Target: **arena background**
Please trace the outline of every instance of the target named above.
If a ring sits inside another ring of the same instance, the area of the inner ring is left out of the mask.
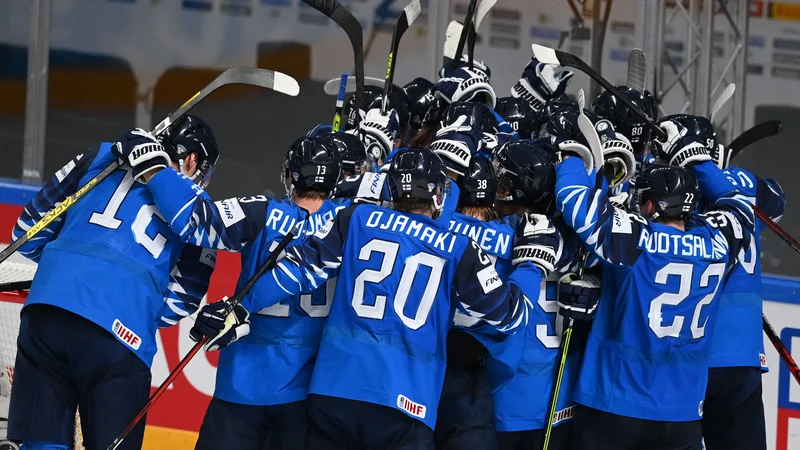
[[[0,0],[0,178],[0,229],[9,230],[24,203],[42,182],[76,154],[100,141],[114,140],[134,125],[150,128],[225,68],[238,65],[268,68],[290,74],[300,82],[301,92],[297,98],[251,89],[231,88],[220,90],[193,111],[213,126],[223,153],[209,191],[214,198],[282,192],[277,175],[285,150],[292,141],[318,123],[330,121],[334,99],[322,93],[323,82],[353,68],[352,51],[345,35],[332,21],[295,0]],[[613,0],[604,39],[577,40],[576,28],[591,28],[610,0],[576,0],[574,12],[567,0],[500,0],[482,26],[475,56],[492,67],[492,81],[500,97],[506,95],[530,57],[531,42],[556,47],[567,33],[561,48],[602,66],[602,74],[614,83],[624,84],[629,50],[637,46],[648,51],[651,89],[688,84],[691,93],[676,88],[663,95],[662,108],[668,112],[704,110],[715,96],[696,88],[700,75],[689,63],[707,56],[708,68],[717,78],[724,72],[720,86],[737,81],[734,106],[722,129],[727,137],[764,120],[778,118],[784,122],[783,134],[753,146],[736,162],[758,174],[778,179],[786,191],[790,206],[780,225],[795,236],[800,236],[800,221],[792,200],[800,197],[795,150],[800,134],[800,1],[777,2],[734,0]],[[198,355],[150,414],[145,449],[191,448],[214,382],[216,355]],[[396,76],[399,85],[421,75],[433,80],[440,63],[444,31],[449,20],[464,18],[467,1],[423,0],[423,14],[402,41]],[[798,256],[767,232],[763,251],[764,271],[781,276],[767,278],[765,312],[788,346],[800,341],[800,318],[800,282],[789,277],[798,276]],[[770,449],[800,449],[800,392],[767,341],[770,370],[764,381]],[[374,40],[366,61],[366,75],[383,75],[392,31],[381,24],[394,21],[405,0],[341,0],[363,24],[365,41]],[[187,323],[161,332],[161,349],[152,368],[156,387],[190,346]],[[209,297],[213,300],[231,292],[239,269],[236,255],[222,255]],[[569,92],[590,88],[587,76],[577,74]],[[651,17],[656,8],[665,25],[656,27]],[[724,14],[730,9],[747,8],[742,15]],[[696,78],[676,80],[675,73],[685,73]],[[708,20],[693,23],[688,18]]]

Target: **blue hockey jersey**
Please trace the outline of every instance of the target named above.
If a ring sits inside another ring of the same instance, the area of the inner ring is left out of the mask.
[[[502,282],[489,258],[473,240],[452,233],[440,222],[424,216],[395,211],[372,205],[362,204],[342,210],[337,217],[303,245],[290,248],[285,259],[258,281],[276,294],[270,299],[313,291],[330,278],[337,277],[335,296],[325,328],[309,392],[373,403],[399,409],[433,428],[445,370],[445,338],[452,324],[457,301],[470,315],[482,318],[471,330],[500,342],[526,323],[528,311],[520,294],[520,287],[541,278],[541,270],[529,263],[520,264],[507,283]],[[254,310],[269,305],[253,304]]]
[[[740,262],[731,272],[719,298],[719,310],[715,328],[711,338],[710,367],[759,367],[766,371],[768,367],[765,354],[762,327],[761,254],[760,239],[751,239],[749,246],[741,251],[739,258]],[[742,169],[730,168],[724,171],[742,195],[776,221],[783,215],[785,207],[785,196],[780,185],[773,180],[760,178]],[[756,237],[762,226],[761,221],[756,221]]]
[[[334,278],[310,294],[300,295],[254,312],[250,317],[250,334],[221,351],[216,380],[215,397],[234,403],[257,405],[273,405],[299,401],[306,398],[325,320],[331,307],[335,285]],[[290,202],[270,201],[271,214],[281,213],[285,217],[304,222],[299,239],[293,240],[290,246],[302,244],[307,237],[317,232],[324,224],[333,219],[337,212],[349,205],[350,200],[324,201],[320,209],[310,214]],[[265,227],[255,240],[242,251],[242,270],[237,287],[237,292],[254,275],[285,234],[277,226],[283,220],[275,220]],[[266,295],[256,285],[242,301],[246,307],[252,304],[253,300]],[[253,374],[270,374],[267,376],[253,376]]]
[[[130,170],[118,169],[75,204],[61,217],[20,248],[21,254],[40,263],[25,305],[42,304],[57,306],[86,318],[112,333],[149,366],[156,352],[155,334],[157,327],[171,325],[195,311],[206,292],[216,259],[215,252],[186,245],[165,223],[146,187],[134,181]],[[25,207],[12,233],[12,240],[19,238],[48,211],[88,182],[115,160],[110,143],[103,143],[98,147],[78,156],[61,169]]]
[[[705,339],[706,329],[713,330],[717,304],[714,300],[727,271],[735,262],[741,248],[748,248],[754,228],[754,216],[751,206],[743,196],[734,193],[734,187],[713,163],[708,162],[694,166],[702,195],[709,200],[712,212],[693,218],[685,232],[613,207],[603,190],[594,190],[579,158],[569,158],[557,166],[557,204],[569,225],[578,232],[581,239],[604,264],[601,299],[589,337],[574,398],[577,403],[619,415],[650,420],[673,421],[693,421],[701,418],[707,378],[709,339]]]

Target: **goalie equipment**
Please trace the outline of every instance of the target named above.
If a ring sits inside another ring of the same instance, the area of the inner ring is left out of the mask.
[[[323,192],[330,195],[339,179],[341,170],[341,161],[334,145],[329,139],[322,137],[308,137],[304,136],[294,142],[288,151],[283,171],[283,181],[287,191],[287,195],[291,198],[295,190],[306,191]]]
[[[471,159],[466,175],[458,179],[458,185],[460,194],[457,206],[459,208],[470,206],[493,206],[496,196],[498,181],[491,163],[488,158],[477,156]]]
[[[219,158],[219,150],[216,139],[211,128],[201,118],[191,115],[184,115],[166,129],[163,134],[159,136],[159,140],[170,155],[171,159],[179,165],[180,172],[184,174],[184,159],[194,152],[197,156],[197,171],[189,177],[202,188],[207,187],[210,182],[213,172]]]
[[[553,211],[555,200],[555,172],[553,154],[531,141],[513,141],[505,144],[494,153],[493,163],[498,180],[497,200],[518,204],[538,213],[546,214]]]
[[[596,99],[592,107],[593,113],[600,119],[608,119],[613,125],[615,130],[628,138],[636,154],[642,154],[651,140],[653,130],[648,123],[643,120],[624,103],[617,98],[609,91],[603,91]],[[654,98],[649,91],[640,92],[627,86],[618,86],[619,92],[646,114],[654,120],[657,120],[658,110]]]
[[[421,148],[411,148],[401,150],[394,156],[388,170],[388,185],[393,203],[399,200],[413,200],[432,201],[434,207],[437,211],[441,211],[444,205],[445,197],[445,190],[448,180],[445,171],[445,166],[441,159],[429,149]]]
[[[696,208],[700,198],[698,183],[696,178],[691,170],[681,167],[656,164],[644,169],[635,179],[632,199],[634,210],[644,216],[652,220],[660,218],[666,218],[686,220],[692,215]],[[642,207],[648,200],[652,205],[651,210],[646,210]]]

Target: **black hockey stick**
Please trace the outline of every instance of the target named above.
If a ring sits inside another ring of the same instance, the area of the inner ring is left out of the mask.
[[[763,313],[762,314],[762,327],[765,333],[794,377],[798,384],[800,384],[800,369],[791,354],[782,341]]]
[[[450,69],[452,70],[456,68],[460,61],[471,29],[473,25],[473,19],[477,4],[477,0],[470,0],[467,13],[454,55],[454,57],[450,64]]]
[[[728,147],[728,151],[730,152],[730,158],[733,159],[745,148],[760,140],[777,135],[782,131],[783,125],[780,120],[771,120],[756,125],[744,132],[731,142]]]
[[[562,382],[574,325],[574,318],[568,318],[559,345],[559,351],[557,359],[559,364],[556,374],[556,380],[549,404],[543,449],[548,450]],[[602,144],[595,127],[584,112],[585,104],[585,95],[582,88],[578,93],[578,103],[580,114],[578,118],[578,126],[588,141],[593,158],[594,167],[596,172],[596,188],[602,188],[604,159],[603,155]],[[579,262],[576,274],[579,278],[583,277],[589,254],[587,246],[582,246],[579,255]]]
[[[158,135],[177,119],[185,114],[211,93],[223,86],[231,84],[241,84],[257,86],[278,91],[295,97],[299,92],[299,86],[296,80],[289,76],[282,73],[269,70],[245,67],[235,67],[226,70],[162,121],[153,129],[152,133]],[[89,192],[119,167],[121,163],[114,161],[96,176],[50,211],[28,230],[26,234],[0,252],[0,264],[21,247],[69,209],[72,205]]]
[[[0,292],[16,291],[23,290],[29,290],[32,284],[32,280],[25,280],[23,281],[18,281],[0,284]]]
[[[355,64],[356,92],[356,105],[359,109],[364,107],[364,64],[363,31],[360,22],[344,7],[336,0],[303,0],[303,2],[319,11],[334,21],[347,35],[353,48]]]
[[[190,350],[181,360],[164,381],[150,397],[147,403],[131,422],[113,442],[106,450],[115,450],[143,418],[198,352],[209,338],[205,337],[198,342],[196,342]],[[227,305],[225,311],[225,316],[229,315],[233,310],[249,292],[261,276],[274,267],[280,255],[295,236],[299,233],[301,224],[297,224],[289,233],[285,235],[258,270],[248,281],[239,292],[238,292],[229,300],[224,297],[221,301],[227,301]]]
[[[393,82],[400,41],[403,35],[409,28],[420,14],[421,10],[421,6],[419,0],[412,0],[404,9],[397,21],[394,28],[385,81],[383,101],[381,107],[381,113],[385,115],[388,109],[390,90]]]
[[[632,111],[646,122],[658,136],[660,140],[665,141],[667,137],[665,132],[653,122],[651,118],[640,109],[609,82],[582,60],[576,56],[569,53],[535,44],[532,47],[533,53],[538,61],[548,64],[574,68],[586,74],[604,88],[612,93],[617,99],[621,101]]]
[[[339,131],[341,126],[341,118],[343,111],[344,102],[346,94],[346,90],[348,78],[347,72],[343,72],[341,76],[339,90],[336,103],[334,119],[332,125],[332,130],[334,133]]]
[[[491,9],[497,2],[497,0],[481,0],[476,9],[473,26],[470,29],[468,37],[468,63],[471,70],[474,66],[474,52],[478,34],[478,30],[482,21]]]

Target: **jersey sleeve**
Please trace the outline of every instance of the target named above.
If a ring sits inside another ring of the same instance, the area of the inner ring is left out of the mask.
[[[99,146],[77,156],[60,169],[43,187],[24,208],[13,229],[11,239],[12,243],[23,236],[29,229],[51,210],[77,191],[80,180],[87,172],[99,152]],[[18,249],[20,254],[34,261],[38,262],[45,245],[56,237],[63,223],[63,214],[49,224],[36,235]]]
[[[237,252],[256,238],[266,224],[270,198],[263,195],[228,199],[214,202],[207,193],[189,179],[172,169],[164,169],[152,177],[147,185],[159,210],[171,229],[185,242],[199,247]]]
[[[391,200],[386,181],[386,174],[370,172],[346,178],[338,183],[333,194],[333,198],[348,198],[352,199],[354,203],[366,203],[378,205],[391,202]]]
[[[216,265],[216,250],[202,248],[191,245],[186,245],[179,259],[170,274],[170,280],[164,298],[165,306],[158,323],[159,328],[168,327],[176,324],[182,319],[196,312],[200,305],[203,297],[207,294],[211,276]]]
[[[342,210],[322,227],[302,245],[297,245],[287,248],[284,258],[279,261],[274,269],[262,276],[257,283],[259,291],[269,293],[255,298],[248,304],[242,303],[249,311],[253,312],[301,294],[310,294],[328,280],[337,276],[342,262],[343,248],[351,217],[356,205]]]
[[[630,266],[635,262],[641,253],[638,247],[638,240],[642,227],[647,226],[647,221],[638,215],[613,206],[609,199],[605,189],[594,189],[592,179],[587,175],[582,161],[575,157],[567,159],[556,166],[556,196],[557,208],[563,215],[564,220],[577,234],[581,242],[603,263],[621,266]]]
[[[708,161],[703,163],[693,165],[692,168],[697,176],[700,192],[709,204],[709,212],[700,216],[711,227],[720,230],[725,237],[729,248],[729,254],[733,260],[738,256],[741,248],[748,248],[755,232],[755,216],[752,205],[746,196],[742,195],[728,176],[712,162]]]
[[[780,184],[774,180],[755,177],[757,179],[756,194],[756,206],[758,207],[774,221],[777,222],[781,219],[785,212],[786,200],[785,194]]]
[[[458,297],[459,307],[468,315],[479,320],[475,326],[482,325],[487,334],[512,334],[527,324],[528,310],[518,280],[526,276],[541,280],[541,271],[531,263],[521,264],[512,275],[508,283],[503,283],[491,259],[474,240],[470,240],[458,262],[454,282],[454,288]],[[473,330],[482,333],[481,328]]]

